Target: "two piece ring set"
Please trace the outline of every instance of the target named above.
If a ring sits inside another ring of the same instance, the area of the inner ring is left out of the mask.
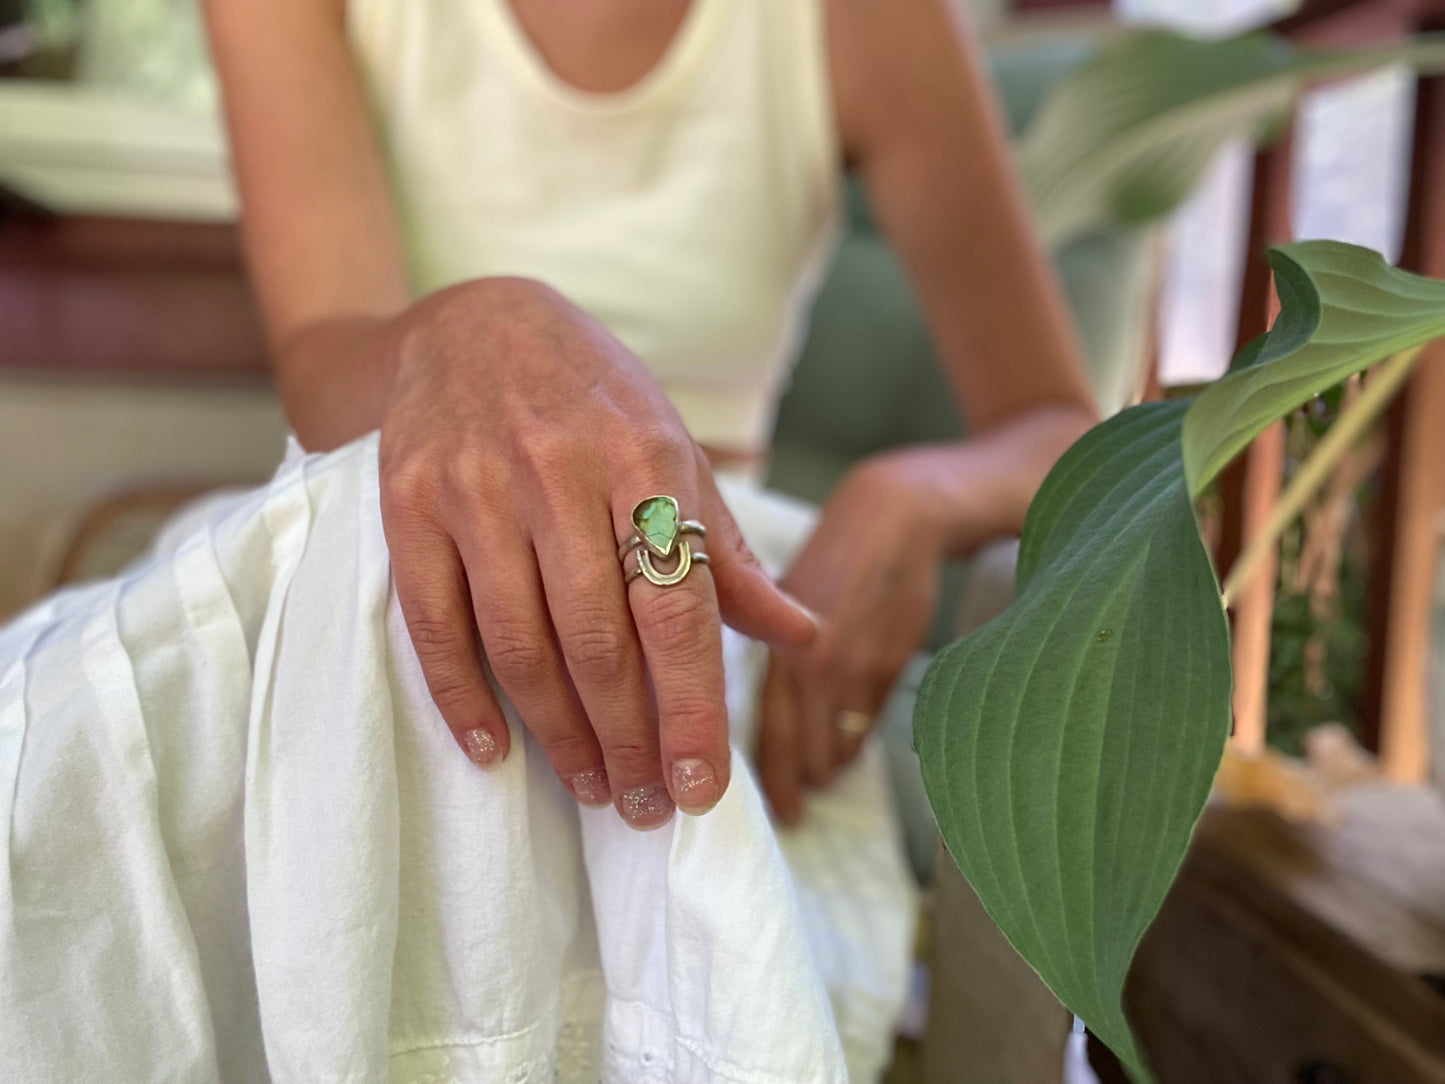
[[[625,583],[629,585],[640,577],[657,586],[668,587],[683,582],[693,566],[709,562],[707,553],[694,547],[694,541],[700,544],[706,537],[706,527],[698,520],[682,519],[677,499],[666,495],[654,495],[638,503],[633,510],[631,520],[635,530],[619,547],[618,555],[625,571]],[[861,740],[871,728],[873,720],[867,713],[843,709],[838,713],[835,724],[840,731]],[[667,571],[658,568],[657,561],[675,564]]]
[[[659,587],[669,587],[682,582],[695,564],[708,564],[708,555],[698,547],[706,537],[706,527],[698,520],[682,519],[677,499],[666,495],[654,495],[638,503],[633,510],[631,518],[635,531],[620,545],[618,553],[625,571],[625,583],[629,585],[641,576]]]

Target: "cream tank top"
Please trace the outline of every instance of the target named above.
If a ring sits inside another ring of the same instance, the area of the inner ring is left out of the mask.
[[[538,53],[506,0],[349,0],[349,29],[378,122],[405,234],[413,286],[419,294],[482,275],[521,275],[545,281],[602,322],[650,368],[698,441],[717,448],[754,453],[767,447],[779,398],[806,328],[809,308],[839,232],[840,163],[827,66],[823,0],[690,0],[689,11],[662,59],[638,82],[618,93],[586,93],[561,80]]]

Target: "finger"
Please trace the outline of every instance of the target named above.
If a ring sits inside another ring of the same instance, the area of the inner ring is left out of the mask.
[[[520,533],[483,529],[465,533],[463,547],[475,616],[488,662],[500,686],[507,693],[524,725],[540,745],[557,774],[579,802],[591,806],[606,806],[613,800],[601,748],[570,679],[551,621],[535,553]]]
[[[670,819],[675,807],[665,782],[657,717],[627,599],[610,514],[597,506],[590,518],[578,517],[536,535],[544,591],[570,680],[574,684],[604,757],[614,803],[627,824],[642,830],[660,827]]]
[[[841,766],[849,764],[856,758],[871,731],[874,719],[872,714],[862,709],[840,707],[835,719],[834,758],[836,765]]]
[[[657,704],[662,759],[672,800],[686,813],[697,815],[711,809],[725,792],[730,776],[730,753],[721,642],[721,622],[713,580],[707,565],[697,563],[679,583],[662,587],[640,576],[628,587],[628,599]],[[632,531],[630,506],[617,510],[618,535],[624,537]],[[698,539],[683,535],[677,542],[680,561],[681,547],[693,547]],[[679,498],[679,507],[686,509],[690,502],[686,493]]]
[[[393,560],[392,567],[399,602],[430,693],[460,748],[477,765],[487,770],[499,766],[510,750],[509,728],[483,669],[464,567],[453,541],[440,528],[409,522],[398,523],[384,518],[384,531]]]
[[[785,825],[795,825],[801,816],[801,749],[796,704],[789,688],[790,678],[785,661],[775,654],[770,661],[761,692],[757,764],[761,786],[777,819]]]
[[[818,618],[777,584],[755,557],[717,490],[709,472],[705,470],[702,475],[703,514],[709,532],[707,545],[721,616],[728,625],[747,636],[777,646],[801,648],[813,642],[819,631]]]
[[[851,672],[845,680],[837,702],[838,706],[834,719],[834,762],[840,766],[851,763],[857,756],[874,728],[891,687],[891,680]]]
[[[831,782],[837,765],[836,748],[836,723],[839,706],[839,676],[816,649],[800,659],[795,669],[792,684],[799,724],[803,774],[805,781],[812,786],[825,786]]]

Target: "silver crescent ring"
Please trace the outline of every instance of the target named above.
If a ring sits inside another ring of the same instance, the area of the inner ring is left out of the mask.
[[[681,582],[694,565],[705,565],[709,563],[708,555],[701,551],[692,551],[685,541],[679,544],[677,566],[670,572],[662,572],[655,567],[647,550],[640,551],[639,558],[628,570],[625,577],[625,585],[629,585],[640,577],[644,577],[657,586],[671,586]]]
[[[639,502],[632,511],[631,520],[635,530],[619,547],[619,558],[624,565],[626,586],[641,576],[656,586],[668,587],[683,582],[694,565],[708,564],[708,554],[693,546],[693,535],[698,545],[706,537],[706,527],[697,520],[682,520],[677,499],[666,495],[654,495]],[[666,570],[658,567],[659,562],[672,567]]]

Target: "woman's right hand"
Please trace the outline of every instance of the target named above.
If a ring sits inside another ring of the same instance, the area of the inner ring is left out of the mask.
[[[751,555],[715,487],[708,462],[649,373],[612,335],[554,291],[531,280],[496,278],[469,282],[428,297],[401,318],[392,395],[380,429],[381,512],[400,603],[431,693],[461,749],[482,768],[497,767],[510,751],[508,726],[483,669],[483,659],[570,791],[585,805],[614,804],[629,825],[647,829],[666,823],[675,807],[701,814],[720,799],[731,776],[719,623],[780,646],[806,647],[816,633],[815,619],[776,586]],[[683,516],[705,522],[709,559],[674,587],[657,587],[641,577],[626,587],[617,545],[634,531],[630,512],[639,501],[656,493],[676,496]]]

